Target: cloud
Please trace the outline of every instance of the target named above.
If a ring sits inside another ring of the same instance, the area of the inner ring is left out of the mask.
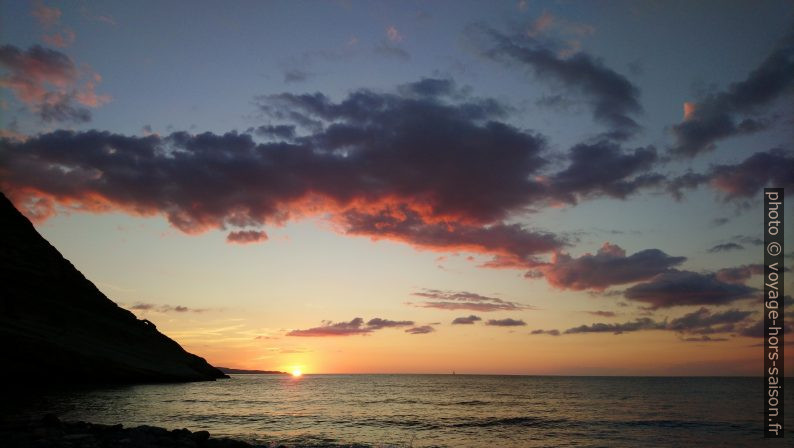
[[[649,281],[632,286],[624,291],[624,296],[631,300],[646,303],[652,309],[666,308],[675,306],[694,305],[724,305],[734,301],[752,297],[757,290],[742,284],[725,282],[719,279],[718,275],[711,273],[704,274],[688,271],[671,269],[656,276]]]
[[[49,45],[59,48],[65,48],[71,46],[74,42],[76,38],[75,32],[69,29],[65,29],[65,30],[49,35],[42,36],[42,40]]]
[[[691,342],[717,341],[726,339],[718,337],[711,337],[707,335],[733,333],[743,328],[739,325],[746,323],[753,312],[734,309],[716,313],[704,307],[671,320],[657,321],[647,316],[623,323],[595,323],[588,325],[582,325],[565,330],[562,334],[605,333],[621,334],[629,332],[658,330],[674,332],[683,335],[698,335],[695,337],[682,337],[682,341]],[[543,334],[543,330],[536,330],[531,334]]]
[[[81,73],[71,59],[62,52],[35,45],[26,50],[10,45],[2,45],[0,49],[0,67],[7,72],[0,77],[0,87],[10,89],[18,99],[45,122],[61,121],[85,122],[90,120],[91,114],[87,107],[98,107],[110,100],[109,95],[96,95],[95,88],[101,78],[95,73]]]
[[[228,243],[245,244],[262,242],[268,239],[266,232],[262,231],[249,230],[247,231],[236,231],[230,232],[227,236],[226,240]]]
[[[389,26],[386,30],[386,34],[388,38],[391,42],[396,42],[394,43],[400,42],[404,39],[402,35],[396,27],[392,25],[393,26]]]
[[[712,220],[712,223],[714,227],[718,227],[727,224],[730,220],[730,218],[724,217],[719,217]]]
[[[454,319],[451,323],[454,325],[466,325],[473,324],[477,321],[483,320],[479,317],[475,315],[470,315],[466,317],[459,317]]]
[[[425,326],[421,326],[410,328],[405,330],[405,333],[412,334],[425,334],[430,333],[435,331],[435,330],[432,326],[426,325]]]
[[[732,283],[744,284],[748,279],[754,275],[763,275],[764,271],[764,266],[760,264],[750,264],[736,267],[719,269],[715,274],[716,279],[723,282]]]
[[[468,225],[457,222],[444,221],[436,223],[428,222],[417,213],[404,206],[395,210],[389,209],[375,213],[364,213],[356,211],[347,211],[337,218],[347,234],[354,235],[368,236],[374,239],[387,239],[409,242],[416,246],[427,249],[452,251],[459,250],[499,255],[510,266],[525,266],[535,254],[551,251],[564,244],[562,240],[553,234],[531,230],[517,224]]]
[[[321,326],[302,330],[298,329],[290,331],[285,336],[312,337],[327,337],[338,336],[365,335],[386,328],[396,328],[415,325],[413,321],[396,321],[379,318],[370,319],[366,324],[362,318],[358,317],[348,322],[340,322],[336,323],[329,321],[324,321]]]
[[[409,52],[402,48],[389,42],[384,42],[379,43],[373,47],[373,52],[378,55],[388,58],[398,59],[403,61],[407,61],[411,60],[411,56]]]
[[[548,181],[550,189],[559,200],[576,204],[577,197],[600,196],[607,196],[623,199],[643,188],[662,184],[666,177],[659,174],[647,172],[658,159],[656,151],[653,147],[637,148],[632,151],[623,150],[616,144],[606,140],[591,144],[578,144],[571,148],[568,155],[570,162],[567,168],[553,175]]]
[[[682,341],[687,342],[717,342],[730,340],[728,338],[718,337],[711,337],[707,335],[692,337],[688,337],[682,338]]]
[[[676,143],[669,149],[673,155],[692,157],[714,149],[717,141],[737,135],[753,133],[769,127],[768,119],[756,117],[760,108],[784,96],[794,83],[794,33],[782,40],[770,55],[742,81],[731,84],[723,91],[708,95],[694,103],[690,103],[683,121],[671,127]]]
[[[746,326],[740,330],[740,335],[742,336],[754,338],[765,338],[765,323],[763,319],[760,319]],[[783,325],[782,329],[773,330],[772,333],[777,330],[778,334],[787,334],[791,333],[794,326],[792,326],[790,322]]]
[[[411,304],[418,307],[439,309],[446,310],[467,310],[481,312],[504,311],[515,311],[533,308],[530,306],[493,297],[484,296],[474,293],[462,291],[443,291],[431,289],[422,290],[424,291],[412,293],[412,295],[428,299],[427,301]]]
[[[143,303],[139,302],[129,307],[130,310],[139,311],[153,311],[165,313],[170,312],[176,312],[181,313],[190,312],[199,313],[203,312],[208,311],[207,309],[197,308],[191,308],[184,306],[159,305],[148,303]]]
[[[759,246],[763,245],[763,239],[758,237],[743,235],[736,235],[732,237],[732,240],[738,243],[743,244],[750,245]]]
[[[38,116],[44,123],[57,122],[67,122],[82,123],[89,122],[92,116],[90,111],[86,108],[76,105],[75,97],[74,93],[48,92],[42,98],[41,103],[36,106]]]
[[[589,314],[597,316],[606,317],[615,317],[616,313],[612,311],[606,311],[598,310],[596,311],[587,311]]]
[[[794,185],[794,152],[780,149],[773,149],[766,152],[758,152],[736,165],[715,165],[709,174],[709,181],[713,187],[725,194],[726,200],[741,198],[753,198],[758,195],[765,186],[771,185],[788,189],[788,194]]]
[[[527,32],[527,36],[534,37],[542,33],[548,29],[553,25],[555,20],[554,16],[547,11],[544,11],[531,25]]]
[[[503,221],[544,197],[543,186],[533,179],[547,163],[543,156],[544,138],[499,122],[507,110],[496,101],[468,97],[449,80],[424,81],[403,86],[394,93],[378,93],[366,90],[355,91],[337,104],[321,93],[304,95],[282,94],[258,99],[262,110],[282,122],[251,130],[280,140],[257,143],[250,134],[228,133],[224,134],[175,132],[169,135],[128,136],[98,131],[75,132],[63,130],[37,136],[24,142],[2,141],[4,165],[1,187],[21,208],[37,199],[47,210],[39,216],[52,216],[55,204],[87,212],[123,211],[138,215],[163,214],[175,228],[191,235],[213,229],[248,228],[316,216],[326,217],[340,233],[400,241],[425,249],[444,251],[470,251],[502,256],[524,265],[529,258],[564,247],[567,242],[554,234]]]
[[[522,320],[518,320],[510,318],[506,318],[504,319],[492,319],[487,321],[485,325],[492,326],[501,326],[505,327],[520,326],[524,326],[527,324]]]
[[[40,2],[37,1],[31,14],[39,23],[42,27],[51,27],[58,24],[61,16],[61,10],[54,7],[49,7]]]
[[[748,311],[742,311],[734,309],[717,313],[713,313],[706,308],[702,307],[696,311],[687,314],[679,318],[671,320],[664,328],[673,331],[700,334],[724,333],[734,331],[736,324],[744,321],[754,312]]]
[[[544,334],[554,336],[558,336],[560,335],[560,331],[556,329],[549,330],[537,329],[530,332],[531,335],[537,335]]]
[[[71,59],[61,52],[35,45],[26,50],[22,50],[12,45],[2,45],[0,49],[0,65],[10,73],[0,78],[0,86],[11,89],[25,103],[39,102],[47,94],[47,85],[64,88],[76,82],[78,75],[77,68]]]
[[[294,83],[303,82],[313,75],[305,71],[296,69],[288,70],[284,73],[284,83]]]
[[[563,334],[597,333],[606,333],[621,334],[625,332],[632,332],[641,330],[660,329],[664,329],[664,324],[655,322],[653,319],[645,317],[646,318],[639,318],[633,321],[624,323],[596,323],[589,325],[583,325],[565,330]]]
[[[286,140],[291,140],[295,138],[296,134],[296,128],[292,125],[263,125],[254,129],[254,131],[257,135],[270,138]]]
[[[328,322],[324,322],[322,326],[303,330],[292,330],[285,335],[289,336],[312,337],[343,336],[369,334],[372,330],[363,325],[363,319],[358,317],[348,322],[342,322],[336,323]]]
[[[646,280],[673,267],[685,261],[686,257],[673,257],[657,249],[648,249],[626,256],[626,251],[619,246],[607,242],[597,251],[595,255],[587,253],[578,258],[574,258],[564,253],[555,253],[550,263],[537,267],[535,271],[543,274],[551,285],[563,289],[583,290],[588,289],[602,290],[611,286]]]
[[[788,196],[794,189],[794,151],[776,148],[768,151],[757,152],[739,163],[713,165],[706,173],[696,173],[690,172],[671,179],[667,183],[667,189],[676,199],[681,199],[683,195],[682,190],[694,189],[704,184],[709,184],[712,188],[724,194],[724,201],[732,201],[753,198],[760,194],[763,188],[770,185],[785,188]]]
[[[715,245],[708,250],[709,253],[713,253],[726,252],[734,250],[743,250],[744,247],[736,243],[730,242],[728,243],[724,243]]]
[[[385,328],[392,328],[410,326],[414,325],[414,321],[396,321],[385,319],[377,318],[373,318],[367,322],[367,327],[375,330]]]
[[[604,65],[602,61],[582,52],[570,56],[566,56],[570,51],[554,51],[551,43],[543,42],[529,35],[523,38],[507,36],[497,31],[488,29],[479,29],[480,33],[485,35],[488,43],[482,45],[484,57],[510,65],[529,68],[535,76],[580,93],[590,102],[595,120],[604,123],[611,128],[607,136],[617,139],[626,139],[638,131],[640,127],[631,116],[643,111],[639,101],[639,89],[626,78]]]

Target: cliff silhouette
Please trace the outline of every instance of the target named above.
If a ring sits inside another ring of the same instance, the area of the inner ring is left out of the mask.
[[[228,377],[200,357],[185,351],[178,343],[159,332],[151,322],[138,318],[109,299],[38,233],[30,221],[17,210],[5,195],[0,194],[0,355],[4,385],[29,382],[44,382],[48,384],[119,384],[215,380]]]

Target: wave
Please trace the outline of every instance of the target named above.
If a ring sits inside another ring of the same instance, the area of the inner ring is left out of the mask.
[[[510,426],[533,427],[555,427],[563,424],[567,424],[569,421],[565,419],[555,419],[525,416],[525,417],[492,418],[482,419],[472,421],[457,423],[450,426],[455,427],[497,427]]]

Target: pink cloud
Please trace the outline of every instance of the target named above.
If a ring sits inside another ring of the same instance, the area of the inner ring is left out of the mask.
[[[226,241],[229,243],[242,244],[257,243],[262,242],[268,240],[268,236],[265,231],[248,230],[246,231],[236,231],[230,232],[227,236]]]
[[[49,45],[59,48],[65,48],[70,46],[75,42],[76,36],[74,32],[70,29],[66,29],[66,30],[49,35],[42,36],[42,40]]]
[[[59,22],[61,15],[60,9],[46,6],[42,2],[37,2],[31,14],[34,16],[41,26],[46,27],[50,27],[55,25]]]
[[[0,77],[0,87],[10,89],[21,102],[25,104],[44,121],[89,121],[91,112],[79,106],[98,107],[110,100],[109,95],[99,95],[95,93],[96,84],[101,81],[101,77],[87,68],[78,70],[72,59],[59,51],[35,45],[26,50],[10,45],[0,46],[0,66],[8,72]]]
[[[403,41],[403,37],[399,31],[395,26],[389,26],[386,31],[388,37],[390,41],[395,43]]]

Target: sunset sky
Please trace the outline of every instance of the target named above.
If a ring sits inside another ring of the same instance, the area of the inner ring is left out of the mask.
[[[794,223],[794,4],[790,1],[721,1],[293,2],[69,2],[1,0],[0,5],[0,188],[36,225],[38,230],[107,296],[216,366],[315,373],[494,373],[527,374],[758,375],[762,370],[762,188],[787,187],[786,220]],[[787,232],[786,262],[791,265],[794,231]],[[785,288],[792,291],[794,274],[788,273]]]

